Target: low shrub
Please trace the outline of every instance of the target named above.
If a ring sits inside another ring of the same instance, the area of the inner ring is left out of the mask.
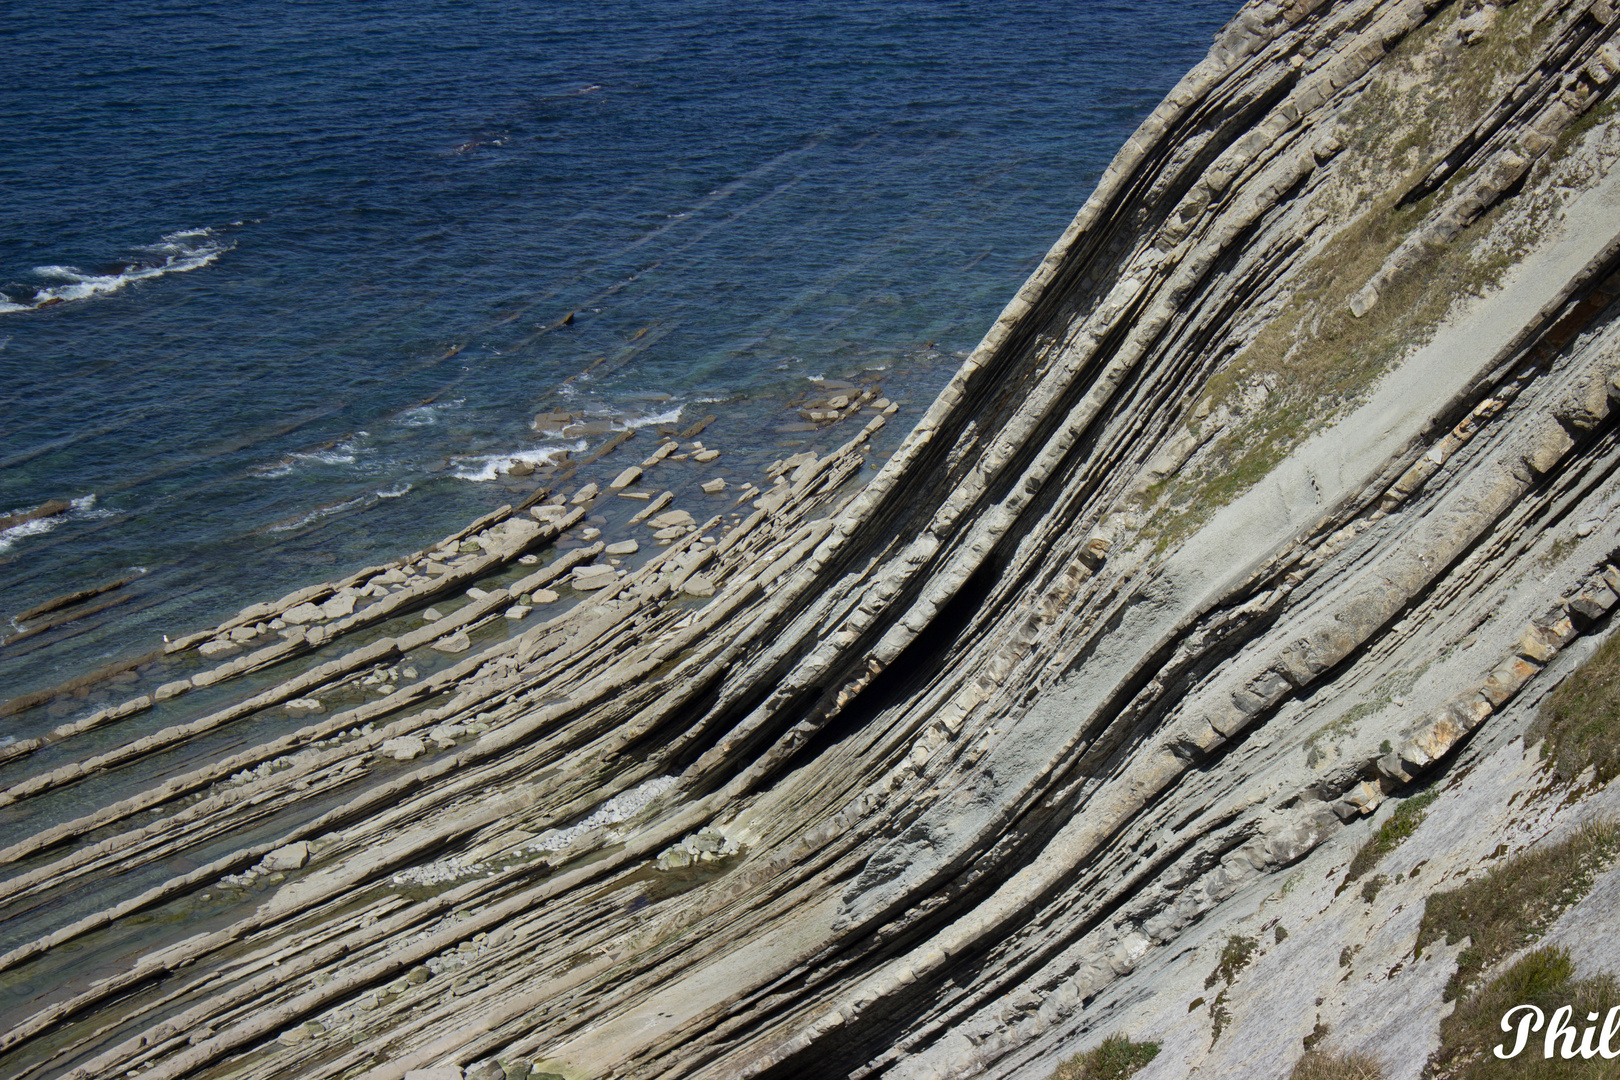
[[[1133,1042],[1122,1035],[1112,1035],[1089,1051],[1076,1056],[1061,1064],[1049,1080],[1123,1080],[1133,1075],[1156,1057],[1161,1045],[1155,1042]]]

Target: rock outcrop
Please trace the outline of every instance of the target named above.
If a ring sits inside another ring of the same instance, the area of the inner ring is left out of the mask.
[[[1450,953],[1432,950],[1397,975],[1423,895],[1500,844],[1518,848],[1596,808],[1553,788],[1518,742],[1536,702],[1602,638],[1620,595],[1620,451],[1610,402],[1620,394],[1620,132],[1611,119],[1620,22],[1605,0],[1254,0],[1132,137],[1045,260],[875,479],[857,481],[878,414],[833,454],[790,457],[738,502],[744,521],[647,503],[650,561],[616,569],[603,541],[524,564],[586,513],[563,499],[504,509],[429,550],[243,612],[170,648],[209,657],[193,676],[8,749],[0,981],[32,990],[6,1012],[0,1060],[12,1076],[401,1077],[426,1068],[569,1077],[1035,1077],[1114,1030],[1164,1042],[1145,1076],[1287,1076],[1318,1024],[1346,1049],[1384,1048],[1389,1075],[1414,1075],[1433,1046]],[[1334,893],[1350,854],[1401,795],[1429,783],[1445,790],[1374,900]],[[1219,1010],[1204,1000],[1223,940],[1280,925],[1246,974],[1228,969]],[[507,610],[558,598],[573,606],[509,624]],[[469,602],[424,624],[421,609],[464,593]],[[72,960],[86,946],[105,957],[91,982]]]

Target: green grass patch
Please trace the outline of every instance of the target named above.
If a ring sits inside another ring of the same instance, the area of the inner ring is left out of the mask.
[[[1204,987],[1208,990],[1221,981],[1230,986],[1239,974],[1251,961],[1258,946],[1257,939],[1238,935],[1229,935],[1216,967],[1205,980]]]
[[[1527,746],[1543,739],[1542,757],[1551,761],[1558,776],[1567,781],[1593,765],[1599,781],[1604,783],[1620,772],[1620,635],[1613,635],[1544,700],[1537,718],[1524,735]]]
[[[1544,1059],[1546,1026],[1540,1033],[1533,1033],[1518,1056],[1502,1061],[1492,1052],[1496,1045],[1512,1051],[1517,1035],[1503,1032],[1500,1027],[1504,1013],[1518,1005],[1535,1005],[1549,1018],[1565,1004],[1574,1007],[1569,1023],[1579,1030],[1587,1026],[1586,1016],[1595,1011],[1601,1019],[1609,1008],[1620,1004],[1620,985],[1609,975],[1578,981],[1567,950],[1541,947],[1526,954],[1508,970],[1462,1002],[1440,1026],[1441,1047],[1431,1057],[1425,1075],[1442,1080],[1548,1080],[1555,1078],[1620,1078],[1620,1061]]]
[[[1358,880],[1414,833],[1425,817],[1428,808],[1438,796],[1438,790],[1431,789],[1401,802],[1393,813],[1361,848],[1351,862],[1346,877],[1346,882]]]
[[[1482,296],[1495,288],[1534,237],[1515,235],[1486,245],[1501,217],[1501,205],[1483,214],[1460,238],[1385,284],[1376,307],[1357,320],[1347,305],[1403,241],[1428,221],[1434,209],[1471,178],[1461,170],[1423,198],[1402,205],[1464,134],[1498,104],[1502,86],[1529,67],[1552,23],[1533,24],[1534,5],[1518,4],[1502,9],[1495,28],[1483,41],[1446,58],[1437,75],[1437,40],[1449,39],[1461,6],[1453,5],[1404,38],[1341,118],[1348,142],[1335,165],[1345,190],[1360,192],[1326,208],[1348,224],[1294,276],[1286,302],[1245,348],[1209,379],[1204,400],[1211,410],[1237,405],[1246,388],[1262,383],[1272,387],[1270,398],[1212,441],[1203,460],[1141,500],[1155,505],[1149,526],[1160,554],[1179,544],[1221,508],[1254,486],[1310,435],[1355,405],[1401,355],[1427,341],[1453,304],[1464,295]]]
[[[1212,1047],[1231,1020],[1231,1014],[1227,1004],[1229,999],[1229,989],[1239,974],[1252,960],[1258,948],[1258,939],[1236,935],[1228,935],[1216,966],[1205,980],[1204,989],[1211,989],[1218,983],[1225,983],[1224,987],[1209,1004],[1208,1011],[1212,1025]]]
[[[1123,1080],[1133,1075],[1153,1060],[1161,1050],[1158,1042],[1134,1042],[1122,1035],[1112,1035],[1091,1050],[1076,1056],[1061,1064],[1051,1076],[1051,1080]]]
[[[1469,937],[1471,943],[1458,955],[1458,967],[1444,991],[1444,1001],[1465,996],[1484,972],[1519,949],[1538,940],[1557,917],[1586,895],[1597,875],[1609,866],[1620,849],[1620,830],[1611,822],[1591,823],[1559,843],[1534,847],[1493,867],[1490,872],[1470,880],[1456,890],[1436,893],[1428,897],[1415,948],[1418,953],[1442,938],[1448,946]]]

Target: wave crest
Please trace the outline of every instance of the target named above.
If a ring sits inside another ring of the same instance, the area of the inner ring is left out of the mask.
[[[0,292],[0,314],[28,311],[115,292],[134,282],[197,269],[209,265],[234,246],[210,228],[182,230],[164,235],[159,242],[139,249],[140,254],[107,273],[91,273],[70,265],[48,265],[33,267],[36,276],[62,284],[31,286],[32,294],[19,299]]]

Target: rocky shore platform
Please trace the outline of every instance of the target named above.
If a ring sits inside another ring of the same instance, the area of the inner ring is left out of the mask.
[[[0,749],[0,1077],[167,1078],[1044,1077],[1110,1035],[1158,1047],[1138,1077],[1289,1077],[1304,1057],[1367,1054],[1386,1078],[1434,1075],[1461,963],[1488,979],[1518,960],[1431,931],[1441,896],[1608,819],[1616,799],[1602,760],[1566,776],[1541,754],[1548,696],[1599,653],[1620,600],[1620,130],[1613,121],[1620,13],[1605,0],[1253,0],[1126,145],[1050,254],[892,455],[863,477],[874,433],[900,419],[875,385],[828,386],[801,418],[843,443],[783,458],[753,480],[666,488],[660,470],[706,466],[727,451],[683,430],[636,458],[623,444],[425,550],[284,596],[165,645],[168,681]],[[1568,947],[1582,976],[1620,973],[1614,910],[1620,877],[1607,848],[1533,935]],[[85,673],[83,686],[123,679],[133,668]],[[5,710],[27,718],[62,688]]]

